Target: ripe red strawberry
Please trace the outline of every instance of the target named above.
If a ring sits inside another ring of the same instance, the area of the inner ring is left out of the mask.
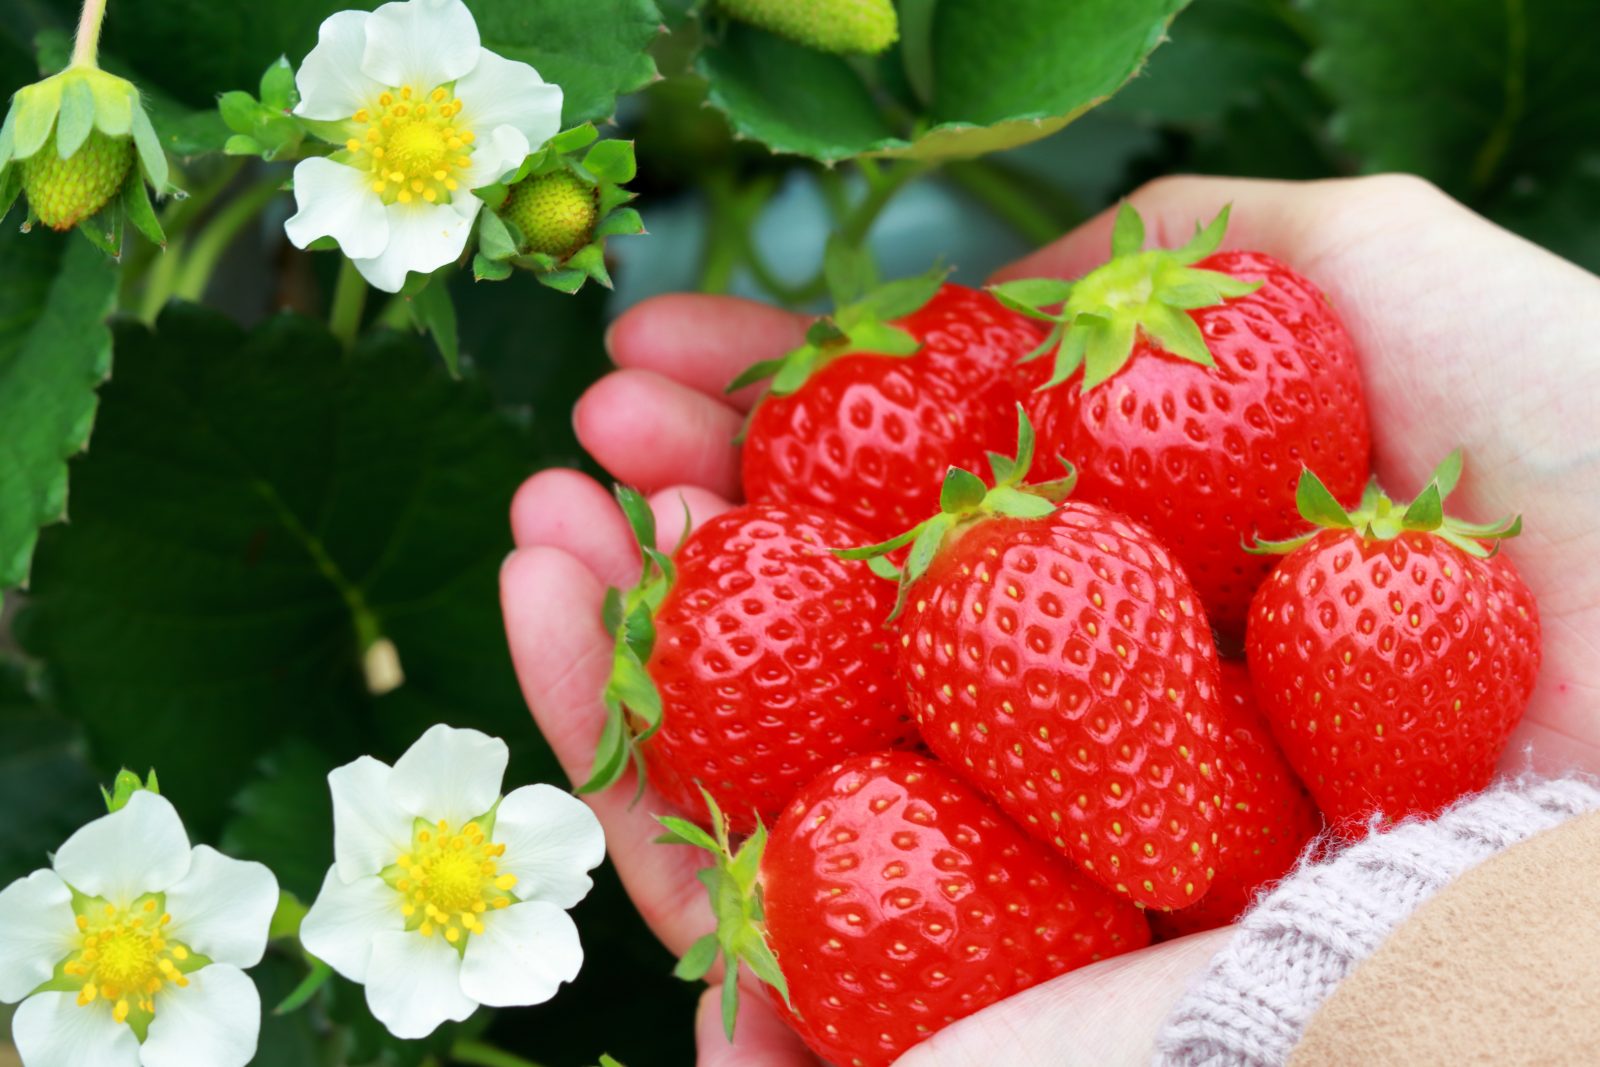
[[[1095,504],[1060,501],[1070,480],[1030,487],[1020,485],[1032,460],[1032,430],[1019,410],[1018,458],[993,457],[995,489],[968,472],[951,469],[938,515],[899,538],[847,554],[851,558],[882,553],[913,542],[902,581],[899,673],[928,748],[976,784],[1028,830],[1080,864],[1093,878],[1142,905],[1171,910],[1199,901],[1215,876],[1222,783],[1211,733],[1218,709],[1218,665],[1212,635],[1197,596],[1173,557],[1142,527]]]
[[[615,665],[605,692],[608,719],[587,791],[607,787],[625,772],[631,755],[641,757],[651,785],[680,808],[706,818],[700,790],[708,790],[742,833],[775,816],[796,790],[823,768],[847,756],[910,743],[916,736],[893,676],[894,653],[882,625],[893,596],[865,564],[838,559],[828,550],[860,542],[861,528],[813,508],[747,504],[709,520],[683,541],[671,558],[655,549],[654,521],[649,506],[637,493],[620,487],[617,494],[642,546],[645,574],[633,591],[609,593],[605,620],[616,639]]]
[[[1354,348],[1337,314],[1315,285],[1269,255],[1253,252],[1216,252],[1226,225],[1226,209],[1183,249],[1140,251],[1145,235],[1137,213],[1125,204],[1117,222],[1112,261],[1076,282],[1026,281],[996,287],[1003,300],[1033,311],[1066,301],[1048,346],[1057,348],[1053,367],[1024,371],[1028,387],[1051,384],[1026,400],[1044,454],[1064,456],[1080,469],[1076,497],[1123,513],[1148,526],[1182,563],[1217,629],[1234,641],[1242,634],[1250,598],[1271,564],[1240,547],[1250,536],[1286,537],[1299,527],[1293,504],[1296,480],[1304,465],[1320,470],[1337,498],[1354,502],[1368,477],[1370,442],[1367,416]]]
[[[670,840],[708,848],[720,862],[705,875],[719,926],[687,952],[676,973],[693,981],[706,973],[721,948],[729,971],[724,980],[724,1022],[731,1039],[741,963],[766,982],[781,1013],[819,1056],[840,1066],[886,1067],[907,1049],[950,1023],[1057,974],[1149,944],[1149,929],[1143,917],[1023,834],[984,798],[944,766],[909,753],[883,753],[853,758],[822,773],[791,800],[770,836],[760,829],[734,854],[721,827],[715,839],[681,820],[663,819]]]
[[[1354,835],[1374,811],[1393,819],[1432,812],[1490,783],[1494,768],[1533,691],[1541,657],[1540,625],[1535,600],[1507,557],[1483,545],[1520,533],[1520,518],[1484,527],[1445,517],[1442,504],[1460,477],[1460,452],[1448,457],[1416,500],[1403,509],[1371,486],[1357,509],[1347,512],[1309,470],[1301,477],[1299,511],[1317,530],[1291,541],[1262,546],[1287,553],[1252,603],[1247,641],[1250,668],[1261,708],[1289,759],[1331,822]]]
[[[1282,754],[1257,706],[1248,669],[1242,661],[1222,660],[1221,667],[1221,703],[1216,731],[1226,802],[1221,812],[1218,874],[1207,896],[1196,905],[1152,918],[1154,926],[1168,937],[1225,926],[1241,915],[1262,888],[1280,880],[1296,863],[1303,848],[1322,827],[1319,813]]]
[[[776,375],[747,427],[742,454],[744,491],[750,501],[803,503],[826,508],[863,526],[876,538],[888,537],[921,519],[935,507],[941,480],[949,465],[980,465],[987,449],[1008,446],[1013,431],[1012,414],[1017,398],[1009,367],[1041,341],[1043,329],[986,294],[933,279],[895,283],[813,328],[812,342],[781,360],[752,368],[736,385]]]

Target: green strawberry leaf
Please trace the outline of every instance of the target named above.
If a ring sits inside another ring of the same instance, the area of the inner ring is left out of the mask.
[[[270,4],[220,4],[207,0],[117,0],[115,15],[105,22],[102,48],[128,59],[141,87],[160,90],[188,108],[213,110],[217,90],[258,84],[261,72],[283,55],[296,67],[316,42],[320,21],[345,8],[375,8],[375,0],[277,0]],[[509,58],[529,63],[547,80],[564,87],[564,125],[610,118],[620,95],[639,89],[657,76],[649,50],[661,33],[662,14],[651,0],[590,0],[578,5],[566,0],[466,0],[477,21],[483,47]],[[76,18],[78,0],[48,0],[66,18]]]
[[[113,307],[118,274],[116,264],[82,242],[42,231],[24,236],[15,226],[0,227],[0,428],[0,549],[0,591],[26,582],[40,527],[67,517],[68,459],[86,447],[97,409],[96,387],[110,374],[112,354],[111,334],[103,322]]]
[[[969,158],[1014,147],[1050,135],[1111,96],[1133,76],[1165,36],[1168,24],[1189,0],[1012,0],[1004,5],[985,0],[920,1],[901,5],[902,42],[884,60],[898,67],[924,104],[918,115],[892,117],[879,104],[881,87],[875,67],[816,51],[744,25],[731,24],[702,50],[697,69],[709,83],[709,103],[726,113],[735,131],[774,150],[829,161],[864,155],[899,156],[929,160]]]
[[[47,531],[40,544],[34,593],[16,623],[23,646],[46,663],[63,711],[84,724],[93,750],[103,761],[160,767],[163,784],[199,835],[213,834],[229,814],[229,800],[264,751],[292,735],[307,736],[339,762],[366,752],[397,754],[434,722],[476,727],[512,741],[515,780],[553,779],[561,773],[532,730],[508,659],[496,594],[498,569],[509,548],[503,508],[534,459],[526,434],[502,421],[478,389],[450,381],[421,343],[400,333],[380,333],[347,355],[322,325],[285,315],[247,333],[211,312],[174,303],[152,331],[132,323],[117,326],[118,374],[105,388],[94,450],[74,465],[74,524]],[[369,689],[364,653],[384,641],[396,649],[404,684],[380,694]]]
[[[1480,200],[1507,194],[1519,186],[1553,182],[1568,172],[1594,144],[1593,132],[1600,117],[1600,83],[1573,56],[1574,42],[1600,39],[1600,6],[1581,0],[1545,0],[1535,3],[1494,0],[1459,0],[1444,11],[1423,5],[1371,0],[1310,0],[1303,6],[1308,28],[1319,42],[1311,62],[1312,76],[1334,102],[1333,132],[1367,171],[1403,171],[1423,175],[1459,197]]]

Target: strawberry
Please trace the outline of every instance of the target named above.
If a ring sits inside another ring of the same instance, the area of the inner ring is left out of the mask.
[[[1177,562],[1143,527],[1094,503],[1061,502],[1071,480],[1023,486],[1034,448],[1031,427],[1020,409],[1017,459],[992,456],[995,488],[987,490],[979,477],[953,467],[946,481],[939,514],[899,538],[843,554],[858,559],[912,546],[901,580],[900,673],[925,742],[935,755],[968,777],[1026,829],[1080,864],[1093,878],[1142,905],[1171,910],[1199,901],[1215,875],[1222,782],[1210,733],[1218,712],[1218,666],[1212,636],[1198,598]]]
[[[63,159],[58,152],[54,132],[37,152],[21,162],[23,190],[28,198],[28,205],[43,223],[55,230],[67,230],[99,211],[117,193],[134,162],[135,148],[131,138],[111,138],[98,130],[91,130],[81,145],[70,157]]]
[[[523,237],[528,251],[563,258],[587,244],[593,235],[599,212],[596,188],[569,170],[558,170],[541,175],[531,176],[511,186],[506,200],[500,211],[501,216],[517,226]]]
[[[1259,704],[1291,763],[1331,822],[1352,836],[1374,812],[1392,819],[1430,814],[1489,783],[1495,766],[1533,691],[1541,657],[1540,623],[1534,598],[1507,557],[1486,547],[1520,532],[1520,519],[1476,526],[1445,516],[1442,505],[1461,475],[1460,452],[1445,459],[1421,494],[1403,509],[1371,485],[1357,508],[1347,512],[1309,469],[1300,477],[1299,510],[1314,530],[1290,541],[1261,544],[1263,551],[1287,553],[1252,602],[1246,647]]]
[[[780,360],[756,365],[734,384],[739,387],[771,373],[773,381],[746,428],[742,457],[744,490],[749,500],[803,503],[827,508],[862,525],[877,538],[886,538],[918,521],[936,506],[940,482],[949,465],[979,465],[988,449],[1010,444],[1017,391],[1007,379],[1009,366],[1039,343],[1044,331],[986,294],[938,281],[935,276],[894,283],[814,327],[808,344]]]
[[[717,800],[741,833],[754,829],[757,818],[774,818],[795,791],[821,769],[847,756],[908,743],[916,736],[893,676],[894,655],[882,623],[893,597],[865,564],[839,560],[828,549],[860,542],[860,528],[818,510],[792,506],[748,505],[723,512],[686,537],[671,558],[656,549],[653,516],[647,503],[634,491],[619,487],[618,496],[638,538],[645,566],[639,585],[626,593],[613,589],[606,600],[606,621],[616,640],[613,672],[603,695],[609,713],[587,792],[617,781],[632,759],[642,760],[649,781],[669,802],[705,818],[701,786]]]
[[[1215,739],[1221,750],[1219,760],[1227,802],[1221,812],[1218,874],[1205,898],[1196,905],[1151,918],[1155,928],[1168,937],[1215,928],[1232,922],[1250,905],[1260,890],[1278,881],[1294,867],[1304,847],[1321,828],[1321,816],[1289,766],[1257,708],[1250,676],[1244,662],[1221,660],[1221,701]]]
[[[1149,929],[1140,912],[1100,888],[1024,834],[950,769],[912,753],[891,752],[854,757],[822,773],[794,796],[769,836],[761,828],[735,853],[721,825],[714,838],[683,820],[663,818],[668,840],[707,848],[719,862],[702,876],[710,890],[719,929],[690,947],[676,973],[692,981],[706,973],[720,949],[726,961],[723,1020],[731,1040],[741,964],[764,980],[781,1013],[819,1056],[840,1066],[886,1067],[911,1046],[958,1019],[1058,974],[1149,944]]]
[[[1191,578],[1214,625],[1232,641],[1241,636],[1251,595],[1269,571],[1271,562],[1250,556],[1240,545],[1254,533],[1283,538],[1298,528],[1293,499],[1300,468],[1315,466],[1337,498],[1354,501],[1368,477],[1370,441],[1361,381],[1351,340],[1323,293],[1288,266],[1260,252],[1216,252],[1226,226],[1227,209],[1182,249],[1142,251],[1144,228],[1135,210],[1124,204],[1116,224],[1111,261],[1074,283],[1050,280],[1014,282],[995,289],[1000,298],[1056,324],[1040,355],[1055,349],[1054,366],[1024,371],[1026,382],[1039,388],[1027,400],[1043,452],[1064,456],[1079,467],[1078,497],[1138,519],[1169,547]],[[1040,310],[1063,302],[1058,314]]]
[[[888,49],[898,39],[898,18],[892,0],[717,0],[715,8],[733,19],[751,24],[819,51],[847,55],[875,55]]]

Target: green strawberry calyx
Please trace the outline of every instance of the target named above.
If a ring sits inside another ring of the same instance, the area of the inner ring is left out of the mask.
[[[145,187],[147,181],[158,197],[170,192],[168,162],[134,84],[87,63],[75,63],[58,73],[17,90],[0,131],[0,218],[6,214],[21,192],[29,196],[29,224],[40,219],[58,230],[77,226],[92,242],[112,256],[120,254],[123,221],[131,222],[153,242],[164,245],[165,238]]]
[[[592,123],[588,123],[560,132],[525,159],[518,169],[498,182],[474,191],[490,208],[479,216],[477,249],[472,263],[476,280],[500,281],[509,277],[514,267],[531,271],[542,285],[572,294],[590,280],[609,289],[614,286],[605,262],[606,238],[646,233],[640,214],[629,204],[637,195],[623,186],[638,173],[633,142],[601,138]]]
[[[722,982],[722,1013],[725,1033],[732,1042],[738,1004],[738,976],[741,965],[748,966],[755,975],[775,989],[787,1005],[791,1003],[787,982],[766,938],[759,869],[767,840],[766,827],[758,822],[757,829],[736,849],[732,846],[725,817],[709,792],[700,790],[711,818],[712,834],[683,818],[657,816],[666,833],[656,839],[658,843],[691,845],[707,850],[717,861],[697,874],[707,890],[718,928],[694,942],[676,965],[674,975],[686,981],[698,981],[709,971],[720,953],[726,964]]]
[[[1296,503],[1300,515],[1314,526],[1310,531],[1296,537],[1278,541],[1259,539],[1243,547],[1256,554],[1287,554],[1304,545],[1325,529],[1343,529],[1358,532],[1364,539],[1389,541],[1409,532],[1433,534],[1475,558],[1488,558],[1498,551],[1500,541],[1519,535],[1523,526],[1520,514],[1489,524],[1471,524],[1447,515],[1442,505],[1458,483],[1464,466],[1460,448],[1450,453],[1432,473],[1426,486],[1414,500],[1401,505],[1382,491],[1375,479],[1369,482],[1357,507],[1346,510],[1311,469],[1303,469],[1297,486]]]
[[[1181,248],[1144,250],[1145,227],[1137,211],[1125,201],[1117,213],[1113,231],[1111,260],[1074,282],[1058,279],[1021,279],[990,287],[1001,302],[1025,315],[1054,324],[1045,340],[1020,361],[1025,362],[1054,353],[1054,372],[1040,390],[1058,386],[1082,368],[1084,393],[1111,379],[1126,366],[1141,332],[1170,354],[1204,366],[1215,365],[1205,339],[1189,310],[1218,305],[1253,292],[1262,284],[1193,266],[1218,250],[1226,229],[1231,208],[1225,207]]]
[[[605,628],[614,640],[612,670],[601,696],[607,713],[589,779],[576,790],[581,794],[603,790],[614,784],[631,765],[642,772],[642,757],[637,746],[660,728],[663,701],[647,667],[655,642],[655,614],[676,580],[676,568],[670,555],[657,549],[655,517],[647,500],[636,490],[619,484],[614,493],[639,546],[643,568],[640,579],[631,589],[608,588],[603,604],[602,617]],[[688,513],[685,509],[684,539],[688,533]]]
[[[835,551],[836,556],[851,560],[867,560],[876,574],[899,582],[898,598],[888,621],[892,622],[902,612],[910,586],[925,573],[950,533],[987,517],[1041,518],[1052,513],[1069,497],[1076,483],[1076,471],[1066,459],[1057,457],[1067,473],[1058,479],[1026,484],[1034,458],[1035,434],[1026,414],[1018,404],[1018,439],[1015,457],[988,452],[993,484],[992,489],[978,475],[954,466],[948,469],[940,494],[940,512],[896,537],[877,544]],[[903,567],[897,569],[885,556],[909,544],[912,548]]]
[[[767,396],[784,396],[798,391],[813,375],[835,359],[847,355],[873,355],[904,359],[919,352],[921,344],[911,333],[891,323],[924,307],[935,296],[950,270],[938,266],[924,274],[891,282],[839,300],[836,311],[815,321],[807,331],[805,343],[781,357],[752,364],[726,387],[729,393],[768,379]],[[840,283],[834,282],[835,293],[842,291]]]

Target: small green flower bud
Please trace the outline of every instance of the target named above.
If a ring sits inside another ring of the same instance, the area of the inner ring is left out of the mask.
[[[524,179],[511,188],[500,214],[520,229],[528,251],[564,259],[591,241],[599,211],[595,189],[569,170],[560,170]]]

